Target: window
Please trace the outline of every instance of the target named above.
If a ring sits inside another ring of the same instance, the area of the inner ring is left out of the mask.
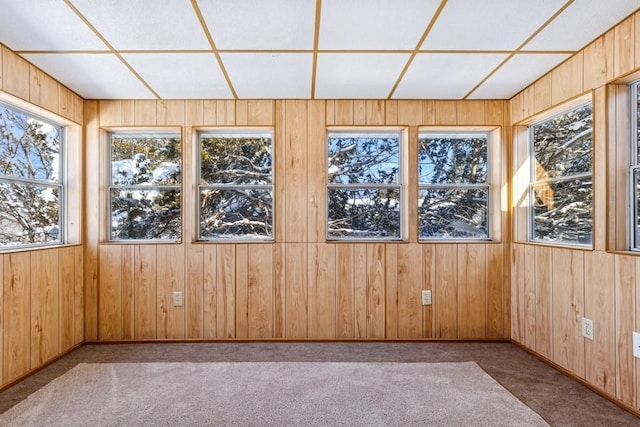
[[[631,126],[630,171],[629,176],[631,180],[630,187],[632,189],[631,224],[632,235],[631,240],[632,249],[640,250],[640,89],[639,91],[640,80],[630,85],[631,113]]]
[[[273,239],[273,179],[272,136],[271,132],[260,131],[256,132],[201,132],[199,139],[200,144],[199,211],[199,230],[198,239],[203,240],[230,239],[261,240]]]
[[[531,177],[529,192],[531,214],[530,239],[534,241],[571,244],[591,245],[592,238],[592,105],[588,103],[530,125]]]
[[[0,104],[0,247],[7,248],[63,243],[65,234],[63,217],[65,202],[65,194],[63,170],[64,138],[64,128],[58,125],[8,105]]]
[[[489,132],[476,133],[453,132],[449,133],[427,132],[420,132],[418,154],[419,192],[418,206],[419,236],[420,240],[433,239],[490,239],[489,215],[490,200],[489,171]]]
[[[109,191],[110,221],[109,240],[155,240],[178,241],[181,236],[181,140],[179,134],[113,133],[110,140],[111,164],[111,175]]]
[[[389,132],[329,132],[328,137],[328,167],[327,171],[328,181],[328,223],[327,238],[331,240],[352,239],[402,239],[401,200],[402,196],[401,161],[401,131]]]

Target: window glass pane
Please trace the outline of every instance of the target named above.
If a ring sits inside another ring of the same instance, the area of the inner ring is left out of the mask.
[[[272,237],[273,218],[271,189],[217,189],[202,189],[200,195],[201,212],[200,217],[200,238],[257,238]]]
[[[110,192],[111,206],[111,238],[116,240],[139,239],[143,240],[154,239],[180,239],[181,216],[180,207],[180,191],[176,189],[161,190],[156,188],[147,190],[138,188],[112,188]]]
[[[400,139],[399,135],[370,136],[350,136],[330,134],[328,140],[328,182],[334,184],[394,184],[399,182],[399,153]]]
[[[637,83],[632,86],[632,94],[635,99],[635,106],[634,111],[636,116],[635,119],[635,124],[634,128],[635,132],[634,138],[636,155],[636,164],[640,164],[640,90],[638,90],[640,83]]]
[[[0,181],[0,244],[9,246],[27,244],[39,244],[61,241],[60,218],[60,191],[59,187],[29,184],[20,182]]]
[[[271,137],[263,136],[213,136],[204,134],[201,138],[201,184],[222,184],[255,185],[272,184],[272,142]]]
[[[553,178],[564,177],[582,173],[590,173],[592,166],[592,122],[591,105],[587,105],[562,114],[540,123],[533,125],[533,146],[535,159],[534,172],[537,181]]]
[[[434,135],[422,134],[419,140],[419,182],[424,183],[438,184],[445,183],[472,183],[485,183],[487,178],[487,137],[483,135],[463,137],[443,135]]]
[[[359,239],[384,238],[400,238],[400,188],[386,189],[342,189],[330,188],[328,192],[328,238],[342,238],[346,237]]]
[[[60,128],[33,118],[23,113],[6,108],[0,105],[0,175],[52,182],[59,182],[59,167],[60,143],[61,133]]]
[[[139,185],[143,184],[156,185],[175,185],[180,183],[181,177],[181,153],[180,138],[176,136],[144,136],[138,135],[132,136],[112,135],[112,185]]]
[[[532,184],[533,216],[533,238],[540,241],[591,244],[592,238],[592,186],[591,178],[566,180],[550,183]]]
[[[419,194],[419,228],[420,238],[445,238],[468,239],[485,239],[489,238],[488,225],[488,189],[420,189]]]

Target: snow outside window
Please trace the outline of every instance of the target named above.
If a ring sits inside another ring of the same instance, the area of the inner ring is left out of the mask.
[[[162,240],[171,241],[179,241],[181,237],[181,140],[179,134],[145,134],[131,133],[127,134],[113,133],[111,137],[110,151],[111,165],[111,176],[109,190],[110,222],[109,239],[116,241]]]
[[[63,243],[64,238],[62,214],[64,203],[64,181],[62,164],[64,133],[63,128],[5,104],[0,104],[0,247],[8,249],[20,247]]]
[[[401,131],[393,132],[329,132],[328,139],[327,199],[328,203],[327,236],[328,240],[402,240],[401,207]]]
[[[198,191],[199,195],[199,240],[220,240],[229,239],[250,241],[255,240],[261,241],[273,239],[273,140],[271,131],[239,131],[237,132],[202,132],[199,137],[200,171]]]
[[[592,182],[593,138],[592,117],[592,104],[588,103],[530,125],[531,179],[529,190],[531,219],[530,228],[530,240],[551,243],[592,245],[592,205],[593,195]]]
[[[418,202],[419,236],[420,240],[441,239],[470,240],[486,240],[490,239],[489,214],[490,201],[489,168],[489,133],[472,133],[456,132],[446,133],[422,132],[419,134],[418,149],[419,194]]]

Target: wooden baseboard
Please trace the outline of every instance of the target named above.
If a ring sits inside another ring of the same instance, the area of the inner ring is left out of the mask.
[[[445,342],[448,343],[456,342],[465,343],[510,343],[511,340],[502,338],[474,339],[440,338],[403,338],[385,339],[380,338],[334,339],[296,338],[236,338],[214,339],[143,339],[121,340],[93,340],[85,341],[85,344],[134,344],[165,343],[414,343],[418,342],[431,343]]]
[[[17,383],[38,372],[43,369],[66,356],[77,349],[83,346],[86,342],[81,342],[68,349],[44,363],[36,368],[32,369],[21,375],[13,379],[9,382],[0,386],[0,392],[4,391]]]
[[[640,410],[610,395],[591,383],[582,378],[551,360],[541,355],[519,343],[511,339],[511,341],[514,345],[551,367],[584,386],[600,396],[604,398],[635,416],[640,418]]]

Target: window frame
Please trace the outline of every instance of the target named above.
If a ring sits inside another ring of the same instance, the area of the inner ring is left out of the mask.
[[[49,118],[37,111],[39,108],[27,105],[23,102],[18,101],[2,96],[0,100],[0,107],[25,116],[30,119],[34,119],[57,129],[59,138],[58,157],[58,182],[35,179],[23,178],[15,176],[5,175],[0,176],[0,181],[12,184],[22,184],[31,186],[57,189],[59,193],[58,200],[58,237],[55,241],[35,243],[26,243],[11,245],[0,244],[0,253],[7,252],[59,246],[70,244],[68,223],[70,215],[68,215],[69,204],[68,195],[68,154],[67,150],[69,133],[67,129],[69,125],[66,121],[57,118]]]
[[[334,135],[348,137],[356,137],[367,138],[397,136],[398,140],[398,184],[367,184],[363,183],[349,184],[340,184],[330,183],[328,177],[328,162],[325,167],[326,176],[325,180],[326,202],[325,234],[327,242],[339,242],[355,243],[360,242],[369,243],[380,242],[384,243],[395,242],[403,242],[408,240],[408,211],[407,182],[406,175],[409,168],[407,163],[408,145],[408,138],[407,129],[402,127],[328,127],[325,134],[325,157],[329,158],[329,139]],[[331,189],[341,189],[339,188],[356,190],[371,189],[398,189],[399,197],[399,237],[348,237],[330,236],[329,219],[329,193]]]
[[[636,252],[640,252],[640,210],[638,204],[640,200],[638,196],[638,187],[635,183],[635,174],[638,174],[638,180],[640,183],[640,136],[638,132],[640,131],[640,118],[638,115],[640,112],[640,80],[635,80],[629,84],[630,124],[628,179],[629,202],[628,211],[628,228],[629,250]]]
[[[195,241],[202,243],[266,243],[275,242],[276,236],[276,208],[275,179],[276,167],[275,133],[273,128],[267,127],[244,127],[240,128],[200,128],[195,131],[195,163],[196,167],[195,174],[195,200],[198,206],[195,212]],[[232,235],[228,237],[203,237],[201,220],[202,216],[202,205],[199,200],[203,188],[236,190],[245,189],[252,189],[267,190],[271,196],[271,235],[257,236],[253,237]],[[202,184],[202,146],[201,141],[203,136],[226,137],[269,137],[271,141],[271,184],[248,184],[244,185],[220,183],[212,184]]]
[[[111,129],[107,130],[106,159],[108,163],[106,173],[108,182],[106,188],[106,242],[120,244],[172,244],[181,243],[184,237],[184,194],[183,190],[184,178],[184,139],[181,131],[174,129],[125,128]],[[112,190],[116,189],[134,189],[142,186],[146,190],[160,190],[167,191],[174,189],[178,192],[180,199],[180,237],[176,239],[170,238],[164,239],[160,238],[154,239],[117,239],[112,237],[113,226],[112,221],[113,212],[112,209]],[[147,138],[178,138],[180,141],[180,167],[181,177],[180,182],[176,185],[145,185],[141,184],[133,185],[113,185],[113,157],[112,159],[113,138],[117,136],[124,138],[146,137]]]
[[[529,179],[527,185],[528,218],[527,223],[527,241],[536,244],[588,249],[594,247],[594,184],[593,180],[594,172],[594,129],[593,118],[594,114],[593,107],[593,100],[589,97],[588,99],[582,98],[571,103],[563,105],[554,110],[550,113],[537,117],[532,121],[527,124],[527,151],[529,159]],[[560,177],[537,180],[536,163],[534,140],[534,135],[535,127],[559,117],[587,106],[591,108],[592,125],[591,126],[591,160],[590,171]],[[591,181],[591,243],[582,243],[570,241],[554,241],[535,239],[535,193],[534,186],[542,184],[553,184],[578,180],[583,181],[586,179]]]
[[[496,207],[496,200],[495,187],[500,185],[498,176],[499,168],[493,164],[500,159],[498,146],[500,141],[499,132],[494,128],[466,128],[462,127],[448,128],[439,128],[421,127],[418,132],[418,145],[416,163],[419,168],[419,144],[424,134],[433,137],[448,137],[452,139],[459,139],[482,135],[486,137],[487,163],[486,177],[484,184],[465,184],[459,183],[437,184],[425,183],[420,181],[419,170],[417,175],[418,201],[420,197],[420,191],[424,189],[478,189],[485,188],[487,192],[487,237],[421,237],[420,232],[420,225],[419,204],[417,216],[418,241],[431,243],[438,242],[446,243],[459,242],[479,242],[494,241],[499,234],[499,226],[494,215],[499,215],[499,205]]]

